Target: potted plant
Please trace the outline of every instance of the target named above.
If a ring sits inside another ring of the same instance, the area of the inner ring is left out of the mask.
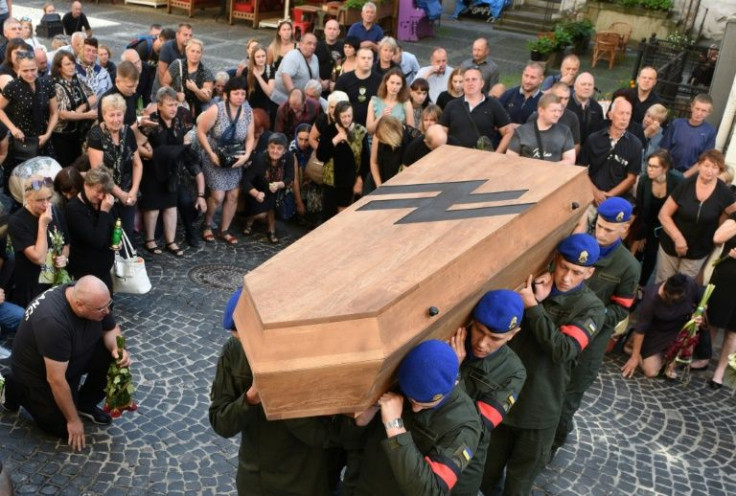
[[[537,39],[529,41],[527,45],[530,51],[530,57],[532,61],[545,61],[549,58],[550,54],[556,50],[557,46],[556,42],[554,38],[554,33],[550,32],[545,32],[538,35]]]
[[[557,24],[555,29],[560,29],[565,31],[569,35],[571,43],[573,47],[573,52],[577,55],[583,55],[585,52],[595,32],[594,25],[592,21],[588,19],[577,20],[571,19]]]

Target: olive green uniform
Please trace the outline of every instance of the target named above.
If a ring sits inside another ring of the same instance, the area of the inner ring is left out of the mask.
[[[455,485],[461,473],[469,464],[475,452],[481,433],[480,419],[472,401],[461,388],[455,387],[444,402],[432,409],[426,409],[416,413],[412,412],[409,402],[405,401],[402,416],[407,432],[388,439],[379,412],[363,431],[363,450],[359,453],[349,453],[345,479],[351,483],[343,485],[343,495],[348,496],[421,496],[448,495]]]
[[[526,367],[527,378],[518,400],[501,425],[495,429],[489,447],[481,490],[489,495],[501,478],[506,467],[505,496],[525,496],[530,494],[534,480],[547,462],[556,427],[558,423],[565,391],[573,362],[599,330],[603,323],[605,310],[601,302],[589,288],[582,284],[570,291],[549,296],[540,304],[526,309],[520,333],[507,345],[513,349]]]
[[[520,394],[526,378],[526,369],[517,355],[507,346],[503,346],[491,355],[480,360],[468,355],[461,365],[461,385],[470,397],[474,401],[482,422],[482,432],[478,447],[467,469],[463,471],[457,485],[452,492],[453,496],[477,496],[482,480],[487,452],[492,430],[502,422]]]
[[[617,324],[628,316],[633,303],[640,275],[641,266],[622,242],[607,256],[599,258],[594,265],[595,271],[592,277],[586,281],[586,285],[593,290],[606,308],[606,316],[600,332],[595,335],[588,346],[580,355],[571,375],[570,381],[567,387],[561,414],[553,445],[553,450],[564,444],[567,437],[573,426],[572,418],[579,408],[584,394],[597,376],[609,341]]]
[[[210,395],[209,419],[214,430],[223,437],[231,437],[238,433],[242,433],[237,476],[238,495],[259,496],[314,496],[329,495],[326,452],[323,447],[330,430],[330,420],[326,418],[312,418],[278,421],[268,421],[261,405],[248,405],[244,396],[253,383],[253,375],[240,342],[232,336],[224,346],[218,364]]]

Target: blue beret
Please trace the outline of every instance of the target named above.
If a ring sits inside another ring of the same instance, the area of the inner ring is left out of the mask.
[[[452,348],[446,343],[438,340],[430,340],[422,343],[412,349],[404,358],[399,366],[398,375],[399,386],[406,396],[418,402],[427,403],[438,401],[452,391],[457,379],[459,368],[459,363],[456,355]]]
[[[587,234],[580,233],[571,235],[561,241],[557,246],[557,250],[564,259],[571,263],[582,266],[592,266],[598,259],[600,255],[600,248],[595,238]]]
[[[610,197],[601,203],[598,207],[598,214],[604,219],[609,222],[621,223],[628,221],[631,217],[633,208],[630,202],[620,197]]]
[[[231,296],[226,305],[224,313],[223,318],[222,324],[224,329],[229,332],[230,331],[236,330],[236,328],[233,316],[236,307],[239,299],[242,292],[242,287],[239,287]]]
[[[516,292],[504,289],[487,292],[481,299],[476,306],[473,312],[473,316],[476,321],[488,328],[491,332],[498,333],[505,333],[515,328],[520,324],[523,317],[524,306],[521,296]]]

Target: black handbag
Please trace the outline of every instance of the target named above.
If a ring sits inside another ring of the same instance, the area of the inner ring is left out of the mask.
[[[39,137],[30,137],[26,136],[23,141],[18,140],[14,138],[11,138],[10,145],[10,154],[17,163],[24,162],[33,158],[39,156]]]
[[[216,152],[221,168],[231,168],[240,157],[245,154],[245,144],[242,142],[235,142],[235,136],[236,126],[242,110],[242,106],[238,108],[235,118],[231,118],[229,104],[225,103],[227,115],[230,123],[228,127],[221,136],[216,148]]]

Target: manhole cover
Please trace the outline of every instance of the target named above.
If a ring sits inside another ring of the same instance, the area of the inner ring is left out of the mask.
[[[221,264],[207,264],[197,266],[191,269],[188,274],[189,279],[195,283],[204,286],[212,287],[222,290],[233,291],[238,287],[242,286],[243,282],[243,276],[249,271],[245,268],[231,265]]]

